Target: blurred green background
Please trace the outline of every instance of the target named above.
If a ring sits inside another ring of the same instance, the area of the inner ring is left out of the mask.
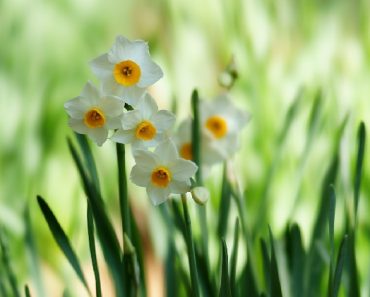
[[[78,95],[87,79],[96,81],[89,69],[88,62],[110,48],[119,33],[131,39],[148,40],[153,58],[163,69],[165,77],[150,90],[162,108],[169,108],[176,99],[179,119],[186,117],[189,111],[190,95],[193,88],[197,87],[202,97],[210,98],[223,91],[216,80],[233,55],[240,76],[231,93],[237,104],[252,113],[252,120],[243,133],[242,151],[236,157],[235,168],[242,187],[246,189],[251,223],[256,223],[258,205],[272,162],[276,164],[268,192],[268,220],[277,234],[282,231],[287,221],[297,221],[304,230],[304,240],[308,238],[318,203],[317,199],[321,181],[333,153],[335,137],[342,121],[348,114],[348,121],[340,147],[340,175],[338,181],[338,229],[342,228],[343,206],[351,203],[353,172],[356,153],[356,129],[362,119],[367,125],[370,114],[370,2],[365,0],[264,0],[199,0],[140,0],[134,1],[60,0],[56,1],[38,0],[0,0],[0,202],[0,224],[7,232],[16,271],[23,281],[30,277],[31,271],[24,243],[24,210],[29,204],[33,226],[43,264],[48,275],[58,275],[59,279],[70,280],[74,277],[56,247],[36,205],[35,194],[43,195],[54,210],[82,258],[88,261],[85,219],[85,203],[80,183],[66,144],[66,135],[72,136],[63,107],[64,102]],[[108,142],[101,148],[95,148],[99,169],[103,177],[103,191],[113,216],[118,216],[115,155],[114,145]],[[370,222],[368,218],[370,188],[368,158],[365,159],[362,193],[360,203],[359,261],[363,279],[367,278]],[[289,107],[303,86],[303,95],[285,142],[279,145],[279,136]],[[134,203],[150,220],[157,221],[156,210],[142,194]],[[320,90],[322,94],[322,100],[313,124],[309,125],[314,98]],[[213,192],[218,193],[219,169],[207,182]],[[217,196],[208,207],[217,209]],[[211,223],[217,215],[211,212]],[[133,185],[130,192],[139,190]]]

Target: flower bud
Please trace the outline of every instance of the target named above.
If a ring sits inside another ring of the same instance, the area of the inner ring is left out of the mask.
[[[191,191],[192,197],[197,204],[203,205],[209,200],[210,194],[209,190],[207,188],[203,187],[194,187]]]

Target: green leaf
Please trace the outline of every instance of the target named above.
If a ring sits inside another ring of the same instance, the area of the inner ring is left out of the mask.
[[[31,297],[31,295],[28,285],[26,285],[25,288],[25,296],[27,297]]]
[[[268,288],[268,290],[271,286],[271,262],[267,246],[266,241],[262,238],[261,237],[260,241],[262,257],[263,270],[265,283],[266,288]]]
[[[361,123],[358,130],[358,149],[357,156],[356,169],[354,181],[354,211],[356,222],[357,220],[357,212],[359,200],[360,189],[362,176],[365,147],[366,139],[366,132],[365,125],[362,121]]]
[[[225,161],[223,171],[223,176],[221,190],[221,195],[220,206],[219,210],[217,232],[218,230],[218,236],[221,238],[225,237],[226,232],[228,224],[229,212],[230,208],[231,194],[230,185],[227,179],[227,165]]]
[[[331,297],[337,297],[338,295],[339,289],[341,282],[341,278],[343,269],[348,253],[348,246],[347,248],[348,239],[347,235],[345,235],[341,243],[340,248],[338,254],[335,271],[334,274],[333,285],[333,289]]]
[[[290,275],[291,282],[290,283],[291,288],[292,296],[300,296],[303,291],[303,285],[304,279],[302,271],[304,271],[305,265],[305,253],[302,241],[301,233],[298,224],[294,224],[287,228],[285,239],[286,241],[286,254]]]
[[[237,260],[238,256],[239,236],[239,219],[236,219],[235,223],[234,236],[233,248],[231,257],[230,270],[230,284],[232,295],[232,296],[236,296],[237,289],[236,284],[236,276]]]
[[[69,239],[60,225],[58,221],[46,202],[41,196],[37,196],[38,203],[41,210],[45,219],[54,238],[56,242],[62,251],[74,270],[80,280],[90,294],[90,292],[80,264],[78,259],[70,243]]]
[[[88,230],[89,246],[92,264],[94,273],[95,281],[95,287],[96,297],[100,297],[102,296],[101,289],[101,283],[99,270],[97,258],[96,254],[95,237],[94,229],[93,214],[89,205],[88,204],[87,211],[87,222]]]
[[[31,274],[34,280],[35,286],[36,284],[37,295],[41,297],[46,295],[42,279],[40,267],[40,261],[38,252],[34,238],[35,238],[34,234],[32,230],[32,221],[30,215],[30,211],[28,203],[24,211],[25,231],[25,241],[27,249],[29,252],[30,261],[31,265]]]
[[[11,261],[9,257],[9,253],[8,249],[2,230],[0,230],[0,249],[2,258],[2,262],[4,267],[5,273],[7,277],[9,283],[14,297],[20,297],[20,294],[18,288],[18,284],[17,279],[11,266]]]
[[[201,131],[200,126],[199,100],[199,97],[198,92],[195,88],[191,96],[191,101],[193,114],[192,129],[192,143],[193,161],[198,165],[198,169],[196,173],[196,179],[197,185],[201,186],[203,183],[202,179],[201,156],[201,140],[202,142],[200,131]]]
[[[122,282],[122,270],[121,257],[122,253],[113,227],[106,213],[102,198],[95,186],[90,180],[75,148],[70,140],[68,138],[68,145],[80,175],[89,204],[93,214],[97,232],[105,259],[113,277],[117,296],[121,297],[124,293],[124,288]]]
[[[274,239],[270,228],[269,226],[270,246],[271,251],[270,272],[270,296],[278,297],[282,297],[282,293],[280,280],[278,271],[278,267],[275,250],[274,243]]]
[[[226,243],[224,239],[222,239],[222,256],[221,275],[221,282],[220,286],[219,297],[232,297],[231,292],[229,275],[228,268],[228,255]]]

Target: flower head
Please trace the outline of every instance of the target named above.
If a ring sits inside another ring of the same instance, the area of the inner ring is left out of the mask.
[[[231,157],[236,152],[239,147],[239,134],[242,129],[250,119],[250,115],[234,106],[231,100],[226,95],[222,95],[211,101],[202,101],[200,107],[202,132],[207,139],[206,142],[217,155],[213,156],[209,155],[204,157],[208,158],[208,163],[215,163],[222,160],[218,158],[226,159]]]
[[[192,135],[192,118],[188,118],[182,121],[176,133],[173,138],[178,150],[181,157],[188,160],[193,160]],[[208,138],[204,133],[201,133],[201,152],[202,164],[205,166],[209,166],[215,163],[223,160],[224,158],[217,149],[213,148],[212,142]],[[204,166],[203,171],[204,172],[208,170]]]
[[[172,127],[175,121],[175,116],[170,112],[166,110],[158,110],[158,107],[154,99],[147,93],[146,93],[137,105],[137,109],[124,114],[121,121],[122,125],[121,129],[117,130],[111,139],[116,142],[128,144],[131,143],[135,149],[138,148],[146,148],[155,146],[167,135],[167,131]]]
[[[141,40],[131,41],[122,36],[118,36],[114,44],[108,53],[104,54],[89,62],[95,75],[103,81],[103,87],[105,92],[119,96],[127,103],[133,106],[137,105],[139,99],[144,93],[146,88],[158,81],[163,75],[161,68],[153,62],[149,54],[148,44]]]
[[[170,193],[178,194],[182,194],[190,191],[191,184],[190,179],[195,173],[198,167],[193,162],[180,158],[173,142],[169,139],[158,145],[154,152],[139,149],[139,150],[134,151],[135,165],[132,170],[130,178],[137,186],[145,187],[148,195],[155,206],[166,201]]]
[[[76,132],[82,134],[86,134],[100,146],[105,142],[108,136],[108,130],[120,127],[120,119],[123,113],[124,103],[118,97],[105,95],[93,85],[89,81],[82,91],[80,96],[70,100],[65,103],[64,106],[69,117],[69,126]]]

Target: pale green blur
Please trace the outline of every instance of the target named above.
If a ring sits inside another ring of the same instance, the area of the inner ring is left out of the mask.
[[[55,267],[61,262],[54,256],[59,254],[37,207],[35,197],[37,193],[46,198],[75,244],[77,250],[86,258],[85,203],[78,177],[66,144],[66,136],[72,136],[63,107],[64,102],[78,95],[87,80],[97,81],[90,71],[88,62],[110,48],[119,33],[131,39],[148,40],[153,59],[162,67],[165,75],[151,90],[162,108],[169,108],[176,97],[180,120],[188,115],[191,91],[196,86],[203,98],[210,98],[224,91],[218,84],[217,77],[234,55],[240,78],[231,92],[238,104],[252,113],[252,120],[243,132],[242,152],[237,156],[236,169],[241,185],[246,189],[250,205],[257,205],[265,175],[276,153],[277,139],[288,108],[301,86],[305,89],[304,98],[282,151],[276,174],[269,189],[270,223],[276,231],[281,231],[290,216],[301,224],[307,239],[316,211],[318,195],[322,178],[332,156],[335,135],[347,113],[349,118],[341,148],[341,169],[338,184],[338,209],[352,197],[353,166],[356,154],[356,130],[360,121],[364,120],[369,130],[370,106],[370,2],[362,0],[345,1],[293,0],[266,1],[250,0],[180,0],[176,1],[152,0],[125,1],[71,0],[48,1],[44,0],[0,0],[0,224],[9,232],[14,248],[11,252],[17,263],[17,272],[25,278],[28,269],[23,247],[24,220],[23,213],[26,203],[30,204],[33,225],[43,260]],[[103,148],[95,148],[107,201],[114,215],[118,215],[117,208],[116,171],[114,145],[108,141]],[[315,93],[322,90],[323,102],[313,140],[305,161],[302,155],[306,141],[309,116]],[[360,224],[369,229],[370,223],[368,219],[370,187],[366,181],[369,177],[369,167],[365,165],[360,206]],[[360,233],[361,247],[358,257],[365,256],[369,244],[368,235]],[[143,194],[137,203],[148,211],[156,211]],[[297,208],[292,214],[293,199],[300,196]],[[71,270],[56,267],[57,273],[66,274]],[[366,272],[368,262],[360,262],[361,270]],[[214,192],[218,191],[217,183],[209,179]],[[339,214],[338,228],[342,227]],[[131,191],[139,191],[133,185]]]

